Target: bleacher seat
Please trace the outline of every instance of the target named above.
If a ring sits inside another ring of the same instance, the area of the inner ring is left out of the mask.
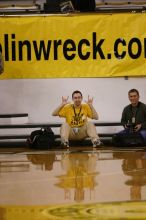
[[[15,146],[15,148],[17,144],[18,147],[27,146],[26,139],[29,137],[30,133],[29,129],[34,129],[31,131],[38,129],[48,127],[48,126],[52,128],[60,128],[61,124],[62,123],[30,123],[14,124],[10,124],[6,123],[4,124],[0,124],[0,130],[4,131],[2,132],[4,133],[0,135],[0,147],[8,147]],[[110,127],[110,132],[98,132],[99,135],[102,141],[105,145],[111,145],[112,143],[112,137],[115,133],[116,132],[111,129],[113,127],[119,127],[120,131],[122,126],[120,122],[97,122],[99,123],[94,123],[96,127],[97,125],[99,131],[99,127]],[[60,146],[60,135],[55,133],[55,142],[57,146]],[[87,138],[84,142],[83,140],[83,145],[91,143],[89,139]],[[75,143],[73,140],[72,144],[75,144],[76,140]],[[13,131],[14,129],[14,133]]]
[[[103,0],[101,4],[96,3],[96,11],[104,13],[103,12],[107,13],[106,12],[114,13],[115,12],[134,12],[136,11],[141,12],[145,11],[146,4],[146,0]],[[97,1],[98,3],[98,0]]]
[[[139,5],[146,5],[146,0],[129,0],[129,3]]]
[[[37,0],[24,0],[26,1],[22,0],[0,0],[0,13],[13,13],[30,12],[39,12],[40,10],[40,5],[36,4]]]
[[[105,4],[120,5],[127,5],[131,4],[144,5],[146,4],[146,0],[103,0]]]
[[[96,6],[100,5],[104,5],[105,4],[104,0],[95,0]]]
[[[129,1],[127,0],[105,0],[105,4],[119,5],[128,5],[129,3]]]

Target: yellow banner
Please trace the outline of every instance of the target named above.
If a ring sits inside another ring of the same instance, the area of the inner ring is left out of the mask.
[[[72,77],[105,77],[128,76],[146,76],[146,13],[127,14],[123,14],[89,14],[67,15],[37,16],[7,17],[0,17],[0,51],[2,51],[4,62],[4,72],[0,77],[0,79],[21,78],[39,78]]]

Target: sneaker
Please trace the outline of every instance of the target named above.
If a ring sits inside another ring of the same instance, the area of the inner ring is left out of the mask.
[[[65,141],[63,141],[62,143],[61,141],[61,146],[65,149],[69,148],[69,142]]]
[[[97,139],[97,140],[93,142],[93,148],[95,148],[103,145],[103,143],[99,140],[101,139]]]

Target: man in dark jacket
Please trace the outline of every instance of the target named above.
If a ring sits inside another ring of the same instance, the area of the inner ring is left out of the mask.
[[[123,133],[135,132],[139,132],[143,137],[146,141],[146,105],[143,103],[139,101],[139,94],[138,90],[134,89],[131,89],[128,93],[129,99],[131,103],[132,104],[127,105],[124,109],[122,115],[121,122],[125,129],[124,129]]]

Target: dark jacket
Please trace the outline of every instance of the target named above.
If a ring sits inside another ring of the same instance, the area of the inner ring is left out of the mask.
[[[140,124],[142,124],[142,129],[146,129],[146,105],[144,103],[140,102],[139,102],[136,109],[135,115],[133,115],[132,106],[131,104],[125,107],[122,114],[121,122],[123,126],[129,124],[127,123],[132,123],[132,117],[135,117],[135,125]]]

